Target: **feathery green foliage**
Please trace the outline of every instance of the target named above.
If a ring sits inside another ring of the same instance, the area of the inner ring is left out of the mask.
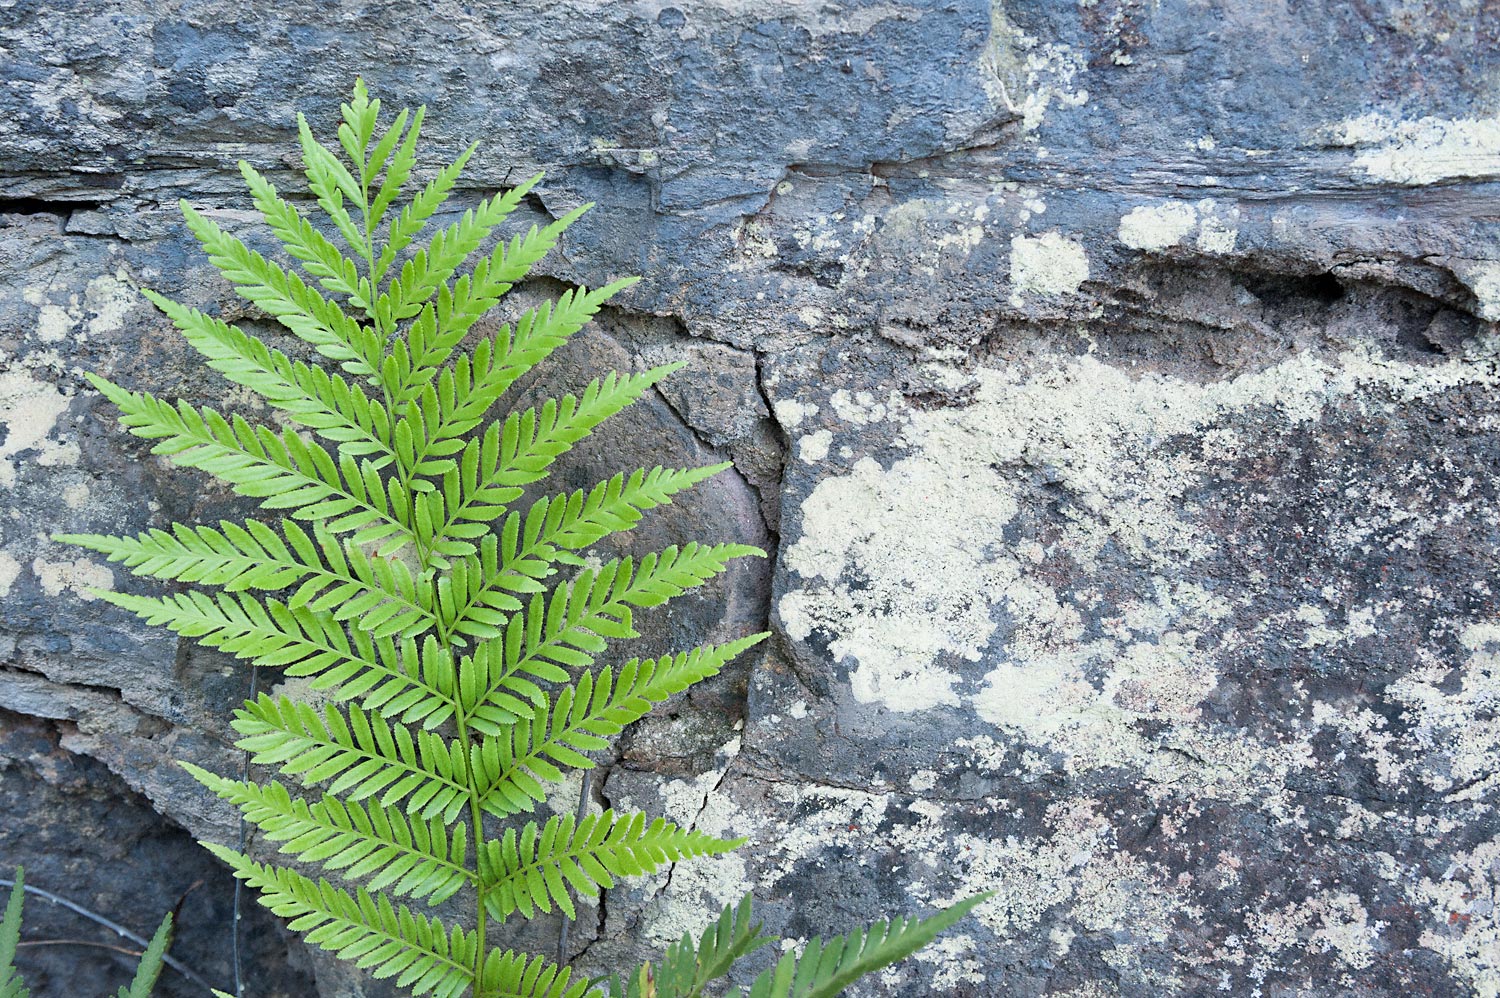
[[[326,234],[250,165],[240,165],[255,205],[297,269],[265,258],[184,202],[186,224],[234,290],[338,367],[339,374],[299,361],[209,314],[147,292],[209,366],[279,410],[281,429],[89,378],[120,410],[122,425],[177,465],[209,472],[280,518],[152,530],[135,536],[66,535],[140,575],[192,588],[156,597],[100,591],[104,600],[247,661],[308,679],[319,703],[262,693],[234,714],[237,745],[288,781],[244,782],[185,766],[301,867],[321,866],[325,880],[211,844],[209,848],[309,940],[418,995],[488,998],[577,998],[604,993],[546,960],[490,946],[491,925],[556,909],[572,918],[578,899],[680,861],[719,854],[739,845],[636,812],[524,820],[561,780],[657,703],[715,674],[765,634],[661,656],[599,665],[613,642],[637,637],[633,616],[710,582],[735,559],[764,553],[741,544],[692,543],[601,563],[579,554],[728,466],[624,471],[593,486],[516,505],[567,451],[682,365],[598,377],[579,392],[496,417],[491,412],[511,386],[563,344],[634,278],[567,292],[488,332],[475,327],[588,207],[508,239],[494,237],[539,178],[482,201],[443,229],[429,232],[473,148],[413,193],[408,190],[425,110],[402,111],[382,129],[379,105],[359,82],[343,107],[337,149],[321,145],[298,115],[305,178],[330,227]],[[654,994],[695,996],[763,943],[746,899],[693,944],[687,938],[668,951]],[[809,950],[794,980],[831,988],[910,952],[962,913],[958,907],[926,923],[896,923]],[[459,925],[422,909],[456,898],[472,899],[472,918]]]
[[[15,956],[19,942],[24,892],[24,870],[18,867],[3,919],[0,919],[0,998],[29,998],[30,994],[14,965]]]
[[[14,962],[19,942],[25,887],[24,869],[18,867],[3,918],[0,922],[0,998],[29,998],[30,992],[20,977]],[[142,955],[131,984],[118,989],[115,998],[149,998],[162,971],[173,932],[173,918],[169,912],[163,919]]]
[[[164,917],[143,954],[131,984],[127,987],[123,986],[118,990],[116,998],[149,998],[162,971],[166,952],[170,945],[174,929],[172,916],[170,913]]]

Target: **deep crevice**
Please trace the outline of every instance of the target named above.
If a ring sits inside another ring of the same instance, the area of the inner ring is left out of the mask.
[[[4,224],[3,216],[17,215],[24,216],[51,215],[56,219],[56,225],[59,233],[65,232],[68,224],[75,212],[99,210],[106,202],[90,200],[51,200],[33,197],[0,197],[0,224]]]

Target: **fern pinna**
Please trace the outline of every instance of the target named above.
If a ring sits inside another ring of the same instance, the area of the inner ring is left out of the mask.
[[[239,746],[298,786],[230,779],[187,765],[196,779],[233,804],[284,853],[327,870],[343,887],[215,845],[208,846],[309,940],[419,994],[489,998],[575,998],[601,990],[555,964],[488,945],[487,929],[511,916],[574,909],[574,899],[677,861],[721,853],[738,845],[635,812],[524,821],[497,833],[500,820],[528,814],[569,768],[591,768],[589,753],[673,694],[710,676],[765,635],[595,669],[609,642],[636,636],[632,615],[702,585],[755,547],[692,543],[633,558],[586,562],[579,553],[727,466],[643,469],[512,508],[562,454],[681,365],[598,378],[580,392],[493,420],[488,414],[505,392],[635,279],[570,291],[467,345],[472,329],[554,244],[587,207],[484,248],[539,178],[482,202],[419,244],[458,179],[473,146],[396,209],[411,177],[424,110],[402,111],[382,131],[379,104],[357,83],[337,132],[343,160],[298,119],[306,178],[332,229],[326,236],[247,163],[240,166],[256,206],[305,277],[255,252],[184,202],[186,223],[235,290],[339,367],[341,374],[301,362],[211,315],[146,292],[216,372],[259,395],[300,428],[275,429],[184,402],[174,404],[89,376],[121,412],[121,424],[180,466],[202,469],[289,519],[155,529],[131,538],[72,534],[61,539],[99,551],[138,574],[199,587],[158,597],[102,592],[100,598],[253,663],[306,679],[322,705],[262,693],[234,715]],[[607,986],[618,995],[695,996],[763,941],[744,907],[731,909],[696,943],[684,939],[655,971],[649,964]],[[835,994],[808,989],[903,957],[968,908],[962,905],[924,923],[893,923],[790,970],[771,970],[753,996]],[[469,927],[448,924],[421,910],[468,890],[475,901]]]

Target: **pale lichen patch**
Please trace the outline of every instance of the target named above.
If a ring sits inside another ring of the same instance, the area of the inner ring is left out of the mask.
[[[1430,184],[1457,177],[1479,178],[1500,175],[1500,117],[1450,119],[1430,116],[1412,120],[1401,120],[1377,111],[1342,122],[1333,132],[1336,143],[1358,150],[1351,165],[1369,178],[1411,186]]]
[[[90,589],[113,590],[114,575],[107,566],[99,564],[88,558],[54,562],[36,556],[30,567],[47,596],[58,597],[67,589],[85,602],[96,599]]]
[[[76,326],[76,321],[63,307],[53,304],[46,304],[39,307],[37,322],[37,338],[44,343],[55,343],[65,340]]]
[[[1120,219],[1118,237],[1121,243],[1130,248],[1152,251],[1164,249],[1179,243],[1197,225],[1197,211],[1193,204],[1183,202],[1167,202],[1162,204],[1136,207]]]
[[[79,455],[78,445],[73,442],[61,442],[51,439],[59,419],[68,409],[71,399],[54,384],[36,379],[27,368],[0,355],[0,363],[10,364],[0,369],[0,427],[5,431],[0,443],[0,487],[14,486],[18,473],[14,458],[24,452],[33,451],[35,463],[45,466],[57,466],[76,463]]]
[[[774,413],[779,424],[786,430],[792,430],[798,428],[805,420],[818,414],[819,408],[815,403],[805,403],[792,399],[782,399],[777,401],[774,406]]]
[[[21,571],[21,564],[13,557],[4,551],[0,551],[0,597],[8,596]]]
[[[140,305],[141,298],[123,270],[114,275],[101,275],[89,281],[84,293],[83,306],[88,316],[87,331],[91,336],[111,333],[121,328],[129,312]]]
[[[1478,261],[1456,260],[1451,263],[1452,272],[1472,291],[1476,301],[1476,314],[1484,320],[1500,322],[1500,261]]]
[[[1010,20],[1002,4],[997,0],[991,4],[991,35],[980,62],[987,71],[986,80],[997,102],[1020,117],[1025,131],[1034,132],[1040,127],[1049,108],[1054,104],[1067,107],[1082,107],[1088,100],[1088,91],[1077,84],[1079,77],[1088,71],[1086,56],[1066,44],[1043,42],[1023,31]]]
[[[816,464],[825,460],[832,440],[831,430],[823,429],[800,437],[798,441],[798,458],[807,464]]]
[[[1466,981],[1480,998],[1497,998],[1500,994],[1500,875],[1500,839],[1491,839],[1470,851],[1454,854],[1446,871],[1436,877],[1428,877],[1407,886],[1408,898],[1427,913],[1427,925],[1419,939],[1421,945],[1444,956],[1460,978]]]
[[[777,606],[788,634],[799,642],[822,630],[835,657],[849,663],[855,699],[903,712],[960,703],[954,660],[979,661],[993,636],[1000,610],[1014,623],[1005,652],[971,701],[983,717],[1071,758],[1070,766],[1161,764],[1130,730],[1135,720],[1149,719],[1189,730],[1216,681],[1215,649],[1236,637],[1217,626],[1232,610],[1231,601],[1198,587],[1160,582],[1153,595],[1139,595],[1094,629],[1084,626],[1083,592],[1064,598],[1045,580],[1035,555],[999,544],[1037,470],[1066,498],[1061,509],[1063,550],[1087,572],[1097,571],[1106,548],[1119,548],[1165,580],[1221,548],[1192,518],[1186,497],[1218,469],[1172,442],[1212,437],[1251,410],[1284,426],[1308,422],[1349,398],[1413,401],[1464,383],[1493,383],[1490,365],[1457,359],[1440,365],[1414,365],[1355,349],[1335,357],[1309,353],[1228,381],[1200,384],[1154,373],[1136,376],[1085,355],[1035,372],[975,370],[971,403],[961,408],[925,411],[890,402],[888,419],[904,424],[898,444],[906,453],[888,468],[866,457],[847,473],[820,481],[802,505],[802,535],[787,548],[786,566],[803,580],[783,593]],[[1309,626],[1309,642],[1356,641],[1371,633],[1379,607],[1355,607],[1338,633]],[[1210,765],[1201,778],[1222,786],[1260,765],[1226,744],[1224,762]],[[1273,771],[1300,764],[1291,748],[1269,761]]]
[[[1006,484],[993,470],[955,477],[953,459],[945,448],[932,448],[885,469],[869,457],[858,461],[848,475],[824,479],[803,504],[803,536],[786,550],[786,565],[811,584],[788,592],[777,603],[782,622],[793,639],[806,640],[815,627],[833,632],[832,653],[853,662],[851,681],[855,698],[903,711],[958,704],[954,674],[934,666],[939,655],[950,654],[977,661],[994,628],[989,609],[1014,573],[1008,562],[992,557],[996,541],[1017,510]],[[838,582],[847,571],[868,579],[867,589],[856,593]]]
[[[1011,303],[1018,307],[1029,297],[1051,297],[1075,294],[1090,273],[1087,255],[1081,243],[1053,231],[1034,237],[1018,235],[1011,238],[1010,275],[1012,286]]]
[[[1434,662],[1423,663],[1390,685],[1386,695],[1406,708],[1409,719],[1408,743],[1420,756],[1421,779],[1436,791],[1447,793],[1449,801],[1483,800],[1500,782],[1500,634],[1486,624],[1467,628],[1460,638],[1471,653],[1455,670]],[[1456,671],[1458,680],[1456,690],[1452,681]]]

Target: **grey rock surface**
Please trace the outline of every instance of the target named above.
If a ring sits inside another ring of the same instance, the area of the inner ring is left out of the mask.
[[[481,141],[457,208],[545,169],[520,225],[596,203],[518,296],[645,275],[516,397],[524,403],[595,375],[683,357],[692,365],[578,451],[560,476],[572,487],[633,466],[733,459],[737,467],[637,531],[639,551],[686,539],[739,539],[773,553],[655,619],[645,645],[660,649],[771,626],[773,642],[630,732],[595,782],[595,805],[642,805],[754,845],[612,893],[574,929],[579,966],[608,969],[646,955],[752,889],[771,928],[796,939],[994,889],[998,895],[920,958],[860,986],[858,996],[1492,996],[1500,994],[1500,609],[1500,477],[1500,7],[1490,0],[1145,3],[1140,0],[570,0],[549,4],[263,3],[16,0],[0,10],[0,599],[0,794],[0,869],[25,858],[34,879],[146,930],[194,877],[222,878],[200,895],[223,918],[223,875],[188,840],[233,841],[234,817],[170,763],[237,770],[226,721],[250,680],[232,660],[153,630],[89,597],[88,588],[150,588],[48,536],[250,515],[254,507],[121,435],[82,370],[171,397],[259,412],[203,366],[137,292],[146,286],[297,345],[232,295],[185,234],[174,204],[182,196],[248,239],[255,221],[233,165],[241,157],[294,187],[296,109],[326,130],[356,73],[392,106],[429,105],[427,170]],[[278,968],[246,993],[388,994],[288,940],[264,920],[254,952]],[[152,843],[150,863],[37,845],[57,839]],[[555,926],[537,922],[518,941],[545,948]]]

